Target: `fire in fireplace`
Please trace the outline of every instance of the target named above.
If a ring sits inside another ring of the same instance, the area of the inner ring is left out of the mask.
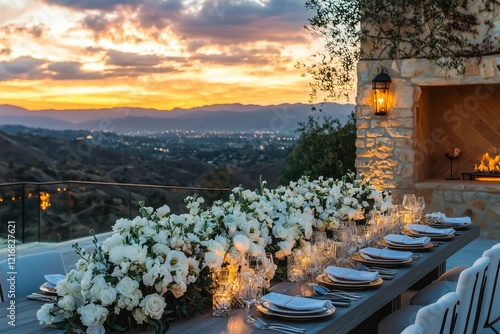
[[[485,153],[482,157],[479,165],[476,164],[474,168],[475,180],[484,181],[500,181],[500,153],[494,157],[490,157],[489,153]]]
[[[490,157],[489,153],[485,153],[482,157],[479,165],[475,164],[474,170],[475,172],[492,173],[500,173],[500,154],[493,158]]]

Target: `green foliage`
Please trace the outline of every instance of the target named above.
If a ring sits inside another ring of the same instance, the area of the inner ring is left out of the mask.
[[[350,170],[354,170],[354,165],[356,154],[355,142],[356,134],[355,116],[353,111],[349,117],[348,121],[343,126],[338,120],[328,116],[323,116],[323,123],[319,122],[312,117],[309,118],[307,123],[299,123],[300,127],[297,131],[301,133],[297,142],[290,152],[286,160],[286,164],[280,177],[280,183],[285,184],[291,181],[295,181],[304,176],[309,176],[312,180],[321,176],[325,177],[340,178]]]
[[[354,90],[357,62],[361,59],[390,59],[423,58],[434,60],[439,67],[453,69],[462,75],[465,70],[464,57],[478,57],[500,51],[493,46],[497,42],[490,32],[494,28],[493,21],[481,19],[475,14],[470,12],[472,0],[426,0],[422,1],[412,0],[306,0],[305,7],[316,12],[305,29],[325,37],[324,49],[312,55],[314,60],[309,64],[299,64],[313,79],[311,95],[311,102],[316,98],[319,91],[328,93],[326,99],[337,99],[344,95],[349,96]],[[485,0],[479,5],[480,15],[486,17],[495,10],[498,0]],[[479,24],[486,26],[486,31],[483,38],[476,41]],[[368,49],[361,49],[361,42],[367,42]]]

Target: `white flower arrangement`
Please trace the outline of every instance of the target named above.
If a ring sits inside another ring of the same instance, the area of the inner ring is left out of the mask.
[[[118,219],[113,227],[113,234],[99,246],[95,239],[96,251],[90,255],[74,244],[81,258],[76,265],[56,287],[60,298],[57,303],[45,305],[36,313],[40,323],[62,328],[67,332],[108,333],[119,333],[132,329],[133,325],[148,324],[154,326],[156,334],[167,332],[169,320],[175,317],[190,316],[210,304],[211,272],[227,267],[236,269],[246,264],[246,255],[271,252],[277,260],[282,260],[295,252],[310,252],[309,240],[314,230],[334,231],[343,220],[361,220],[371,210],[383,212],[391,206],[389,193],[377,191],[370,183],[369,179],[354,180],[354,175],[350,174],[341,180],[325,179],[310,181],[305,177],[288,185],[271,190],[262,182],[260,191],[251,191],[238,187],[233,190],[227,201],[217,201],[202,210],[203,199],[193,196],[186,198],[187,213],[179,215],[171,214],[169,207],[165,205],[155,210],[140,203],[142,216],[131,219]]]

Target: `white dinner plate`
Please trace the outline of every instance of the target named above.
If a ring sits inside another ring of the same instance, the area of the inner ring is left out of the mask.
[[[332,282],[336,283],[347,284],[368,284],[372,282],[374,281],[372,280],[354,280],[344,279],[338,278],[332,275],[328,274],[327,275],[328,277]]]
[[[327,275],[323,274],[316,276],[316,280],[320,283],[330,286],[339,288],[348,289],[358,289],[369,288],[377,286],[383,283],[383,278],[379,277],[375,280],[368,283],[360,284],[345,283],[341,283],[333,282]]]
[[[332,315],[335,311],[336,310],[335,306],[333,306],[329,309],[325,311],[319,313],[307,314],[302,313],[292,314],[287,314],[283,313],[275,312],[267,308],[262,305],[257,305],[256,308],[258,311],[266,315],[269,315],[283,318],[299,320],[306,320],[316,318],[320,318]]]
[[[297,314],[302,315],[319,313],[324,312],[329,310],[330,309],[326,307],[312,310],[295,310],[281,307],[276,305],[269,302],[263,302],[261,305],[267,309],[271,311],[280,313],[284,314],[297,315]]]
[[[412,258],[411,257],[406,260],[402,261],[395,262],[391,261],[385,261],[371,260],[363,258],[359,253],[357,253],[352,256],[352,259],[358,262],[359,262],[370,265],[376,265],[382,267],[392,267],[406,264],[411,262]]]
[[[370,256],[370,255],[360,251],[358,254],[363,258],[367,260],[372,261],[388,263],[399,263],[405,260],[397,259],[391,259],[381,258]]]
[[[406,235],[414,237],[418,237],[427,236],[431,238],[431,240],[448,240],[454,238],[455,234],[454,233],[449,235],[436,235],[422,234],[412,230],[408,230],[404,232]]]
[[[399,250],[416,251],[424,251],[429,250],[434,247],[434,244],[431,242],[421,245],[405,245],[393,243],[386,240],[383,240],[377,243],[381,246],[386,247],[387,247],[391,249]]]

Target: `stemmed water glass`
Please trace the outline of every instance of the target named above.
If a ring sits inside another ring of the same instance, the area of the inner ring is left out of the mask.
[[[424,197],[418,197],[417,202],[417,207],[420,214],[421,216],[422,214],[422,213],[425,207],[425,201]]]
[[[255,304],[260,294],[261,286],[259,282],[259,277],[253,269],[243,267],[241,270],[240,274],[238,294],[241,299],[246,306],[246,316],[248,317],[250,314],[250,310],[251,306]]]
[[[311,248],[310,265],[309,267],[311,275],[311,280],[309,285],[316,285],[313,281],[315,276],[319,273],[322,268],[323,264],[323,250],[322,248],[321,250],[319,246],[314,246]]]
[[[403,198],[402,206],[403,208],[408,210],[413,211],[415,210],[417,204],[417,200],[415,194],[405,194]]]

